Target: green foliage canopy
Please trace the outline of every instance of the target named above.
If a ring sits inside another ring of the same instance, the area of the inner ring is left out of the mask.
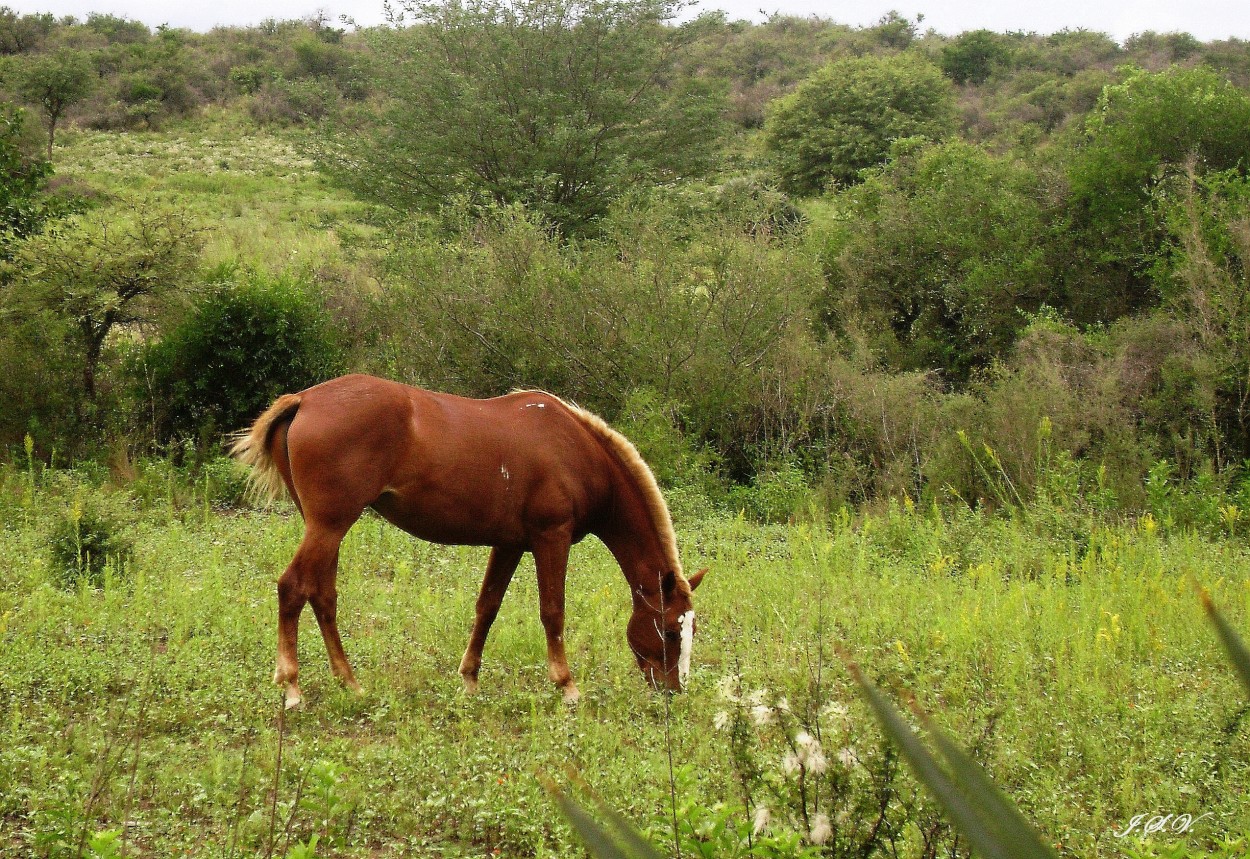
[[[522,203],[569,232],[577,232],[603,213],[610,201],[632,187],[706,172],[717,153],[720,99],[696,81],[671,77],[674,55],[685,39],[686,29],[664,27],[679,8],[672,0],[489,0],[467,4],[450,0],[442,3],[405,3],[404,8],[418,18],[417,26],[380,32],[375,43],[384,90],[392,97],[370,118],[365,132],[354,122],[331,140],[326,162],[347,186],[363,196],[403,211],[435,209],[454,196],[505,204]]]
[[[134,371],[141,376],[144,395],[152,397],[148,412],[155,417],[154,435],[159,439],[215,436],[243,427],[279,395],[303,389],[342,372],[344,368],[327,315],[317,300],[296,282],[252,275],[237,284],[225,284],[209,292],[179,326],[146,349]]]
[[[1089,307],[1080,316],[1091,321],[1113,318],[1143,307],[1153,299],[1148,269],[1164,232],[1150,197],[1169,175],[1191,170],[1198,173],[1236,169],[1244,172],[1250,163],[1250,96],[1210,69],[1174,67],[1159,73],[1130,69],[1121,83],[1106,87],[1097,107],[1087,121],[1083,143],[1072,159],[1070,171],[1070,208],[1074,245],[1069,267],[1073,281],[1069,292],[1086,294]]]
[[[882,350],[899,369],[943,368],[958,382],[1010,348],[1024,319],[1021,311],[1033,311],[1055,299],[1045,258],[1047,215],[1041,181],[1029,168],[958,140],[936,145],[913,139],[897,143],[889,164],[841,197],[846,223],[856,225],[831,244],[827,269],[832,288],[825,310],[827,320],[836,327],[845,308],[843,297],[849,291]]]
[[[0,110],[0,260],[7,259],[11,252],[12,243],[38,231],[51,212],[47,203],[40,198],[52,171],[49,163],[41,158],[30,157],[23,148],[23,121],[21,111],[6,107]]]
[[[90,90],[96,76],[89,57],[85,52],[63,47],[54,53],[33,58],[20,67],[17,74],[17,90],[22,98],[42,109],[48,125],[47,159],[51,160],[56,126],[68,107],[84,98]]]
[[[775,156],[784,189],[796,193],[817,194],[831,183],[851,184],[858,180],[859,172],[884,161],[894,140],[920,135],[940,140],[954,129],[954,97],[949,83],[935,65],[916,53],[855,57],[830,63],[773,106],[765,127],[766,144]]]
[[[139,207],[128,210],[105,209],[85,214],[54,234],[42,234],[28,239],[17,252],[15,263],[19,273],[11,297],[20,313],[27,315],[48,312],[71,327],[81,365],[83,392],[89,405],[96,399],[96,375],[108,338],[115,330],[150,319],[165,301],[179,294],[198,261],[202,229],[183,211]]]
[[[942,48],[941,69],[956,84],[981,84],[987,80],[996,67],[1004,64],[1010,59],[1011,51],[1005,38],[988,30],[982,29],[961,34]]]

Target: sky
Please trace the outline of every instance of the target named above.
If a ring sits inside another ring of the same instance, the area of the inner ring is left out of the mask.
[[[696,10],[723,9],[731,19],[761,20],[771,13],[805,16],[814,14],[841,23],[859,26],[873,24],[892,9],[911,19],[923,13],[922,31],[931,28],[947,35],[980,28],[1001,32],[1018,30],[1044,33],[1081,28],[1107,33],[1119,40],[1150,29],[1160,33],[1185,31],[1204,41],[1234,37],[1250,40],[1250,2],[1239,0],[1060,0],[1008,3],[992,0],[848,0],[703,0]],[[204,32],[215,25],[251,25],[268,18],[285,19],[304,18],[322,9],[334,20],[345,13],[364,26],[383,22],[383,0],[215,0],[211,3],[171,0],[0,0],[0,4],[22,13],[47,12],[84,18],[91,12],[107,12],[156,26],[163,23]]]

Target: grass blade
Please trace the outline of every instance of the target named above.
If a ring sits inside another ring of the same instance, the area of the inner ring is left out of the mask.
[[[897,746],[919,780],[926,785],[954,824],[968,839],[975,851],[987,859],[1016,859],[1015,845],[1005,841],[997,826],[986,824],[992,819],[985,810],[975,808],[964,794],[946,774],[899,712],[877,687],[865,678],[857,665],[848,661],[848,666],[866,699],[876,714],[885,732]]]
[[[1220,638],[1222,644],[1230,657],[1239,676],[1250,696],[1250,652],[1245,643],[1233,628],[1218,611],[1207,592],[1202,589],[1201,596],[1204,607]]]
[[[569,775],[592,796],[611,826],[612,832],[594,819],[579,803],[572,799],[546,778],[542,778],[543,783],[591,854],[598,859],[663,859],[663,857],[630,822],[609,807],[590,790],[572,770]]]
[[[949,763],[955,782],[979,813],[1003,839],[1003,843],[1012,846],[1012,855],[1018,859],[1056,859],[1056,854],[1040,837],[1034,828],[1014,804],[993,782],[983,768],[943,732],[926,721],[926,726],[939,750]]]
[[[577,803],[558,790],[552,790],[553,797],[579,837],[592,855],[600,859],[650,859],[652,858],[625,852],[616,842],[605,828],[592,818],[590,814]]]

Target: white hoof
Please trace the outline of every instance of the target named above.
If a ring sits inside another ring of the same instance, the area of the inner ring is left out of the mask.
[[[565,704],[570,706],[575,705],[579,702],[580,696],[580,691],[571,681],[565,688],[563,694],[563,699]]]
[[[299,706],[302,702],[302,697],[300,691],[297,686],[292,685],[287,688],[285,694],[285,709],[290,710]]]
[[[461,675],[464,691],[466,695],[474,695],[478,693],[479,689],[479,684],[478,680],[467,675]]]

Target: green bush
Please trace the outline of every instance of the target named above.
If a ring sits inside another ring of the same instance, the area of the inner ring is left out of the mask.
[[[814,350],[806,320],[807,308],[820,283],[815,261],[792,243],[743,231],[742,226],[714,217],[690,224],[662,208],[620,207],[601,223],[601,239],[564,244],[524,213],[511,208],[473,226],[472,238],[443,243],[415,232],[394,243],[388,287],[377,299],[375,338],[383,354],[376,371],[420,385],[476,396],[491,396],[518,386],[553,390],[613,420],[627,412],[627,400],[640,388],[650,388],[657,398],[652,405],[673,414],[669,404],[680,403],[681,431],[693,450],[713,449],[730,477],[741,480],[755,472],[755,463],[787,455],[792,439],[782,428],[812,426],[814,418],[802,412],[820,395],[815,390],[795,396],[793,388],[819,381],[806,361]],[[652,424],[642,410],[637,416],[665,450],[673,449],[672,430]]]
[[[85,581],[91,588],[104,586],[107,568],[111,565],[120,576],[132,554],[133,540],[125,533],[128,524],[107,505],[93,499],[85,501],[81,496],[74,500],[70,507],[55,523],[49,538],[52,576],[56,584],[65,589],[73,589]]]
[[[987,30],[983,29],[963,33],[942,48],[941,69],[956,84],[983,84],[997,68],[1006,64],[1012,58],[1008,38]]]
[[[300,390],[343,371],[341,354],[324,308],[306,287],[289,280],[253,274],[236,283],[219,286],[200,300],[187,319],[162,339],[145,348],[130,367],[153,437],[160,442],[193,437],[203,445],[246,425],[279,394]]]
[[[757,521],[765,523],[785,523],[801,513],[812,497],[805,473],[794,462],[783,462],[778,465],[766,468],[754,477],[750,486],[735,487],[730,493],[733,506]]]
[[[954,383],[966,382],[973,370],[1008,352],[1024,319],[1021,311],[1033,312],[1057,299],[1045,255],[1048,228],[1043,181],[1034,170],[958,140],[937,144],[911,139],[894,143],[889,163],[860,184],[839,196],[838,205],[846,214],[847,231],[828,242],[825,261],[831,288],[825,295],[824,316],[833,326],[845,321],[845,303],[850,297],[871,322],[872,336],[897,369],[940,368]]]
[[[264,83],[254,94],[248,108],[251,118],[260,124],[289,125],[298,125],[323,119],[334,109],[338,100],[337,93],[332,85],[320,79],[302,79],[294,80],[280,79]]]
[[[894,140],[919,135],[939,140],[953,130],[954,98],[952,87],[937,67],[920,55],[908,53],[890,56],[867,56],[840,60],[829,64],[799,86],[794,93],[773,103],[765,129],[765,142],[776,158],[783,189],[794,193],[817,194],[833,183],[850,184],[858,180],[859,172],[884,161]]]
[[[202,466],[201,477],[205,499],[209,503],[218,507],[239,507],[246,505],[249,483],[248,479],[249,473],[247,468],[234,459],[226,456],[219,456],[211,459]]]
[[[1123,83],[1106,87],[1096,109],[1089,115],[1082,144],[1073,154],[1068,171],[1071,189],[1066,202],[1070,227],[1064,233],[1072,245],[1065,253],[1068,287],[1078,322],[1104,322],[1154,304],[1158,297],[1149,270],[1166,229],[1151,196],[1167,192],[1167,184],[1178,174],[1235,170],[1244,175],[1250,160],[1250,138],[1244,132],[1250,124],[1250,96],[1211,69],[1174,67],[1157,74],[1135,69],[1126,70]]]

